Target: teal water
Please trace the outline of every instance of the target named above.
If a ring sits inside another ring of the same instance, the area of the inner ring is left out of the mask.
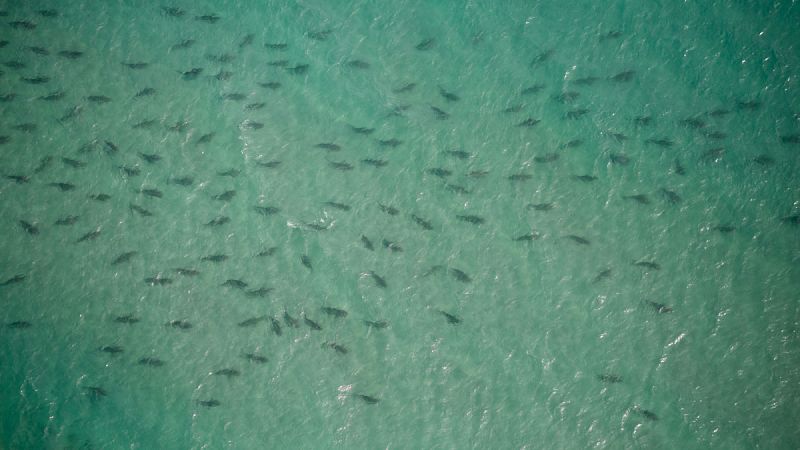
[[[796,217],[800,212],[799,6],[791,2],[506,2],[241,2],[1,2],[0,151],[0,284],[0,448],[309,448],[797,448],[800,443],[800,242]],[[344,319],[324,313],[323,306],[347,310]],[[222,285],[230,279],[247,282],[245,289]],[[220,17],[214,24],[194,18],[212,13]],[[225,262],[202,261],[208,255],[227,255]],[[180,75],[194,68],[204,69],[195,79]],[[162,6],[180,8],[183,16],[170,16]],[[284,312],[301,322],[296,329],[283,318]],[[316,320],[322,330],[312,330],[301,318]],[[51,183],[71,183],[75,188],[63,192]],[[195,269],[195,276],[180,275],[175,268]],[[125,252],[136,252],[127,261],[112,263]],[[223,215],[228,223],[205,225]]]

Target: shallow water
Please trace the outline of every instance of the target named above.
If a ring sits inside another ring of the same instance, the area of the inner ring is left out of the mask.
[[[709,2],[703,5],[575,2],[467,2],[355,2],[343,8],[330,2],[174,2],[179,18],[148,2],[37,2],[4,2],[0,75],[2,239],[0,243],[0,344],[0,448],[795,448],[800,442],[798,259],[800,199],[798,55],[800,7],[792,3]],[[346,318],[324,313],[323,306],[347,310]],[[209,255],[227,255],[225,262],[202,261]],[[301,322],[295,329],[283,318],[284,312]],[[301,318],[316,320],[322,330],[312,330]],[[386,321],[386,328],[368,327],[364,321]],[[71,183],[75,188],[63,192],[51,183]],[[167,324],[178,319],[192,324],[185,329]],[[247,287],[225,286],[226,280],[241,280]],[[195,269],[195,276],[178,274],[176,268]],[[194,19],[215,13],[216,23]],[[37,12],[56,8],[55,18]]]

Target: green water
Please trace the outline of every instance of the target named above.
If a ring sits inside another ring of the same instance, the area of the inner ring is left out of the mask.
[[[22,274],[24,280],[0,286],[0,448],[209,448],[498,448],[798,448],[800,416],[800,228],[785,218],[800,214],[800,91],[800,7],[790,2],[505,2],[400,2],[143,2],[1,2],[0,135],[1,200],[0,283]],[[347,310],[344,319],[324,313],[322,306]],[[230,278],[248,283],[245,289],[222,286]],[[221,263],[200,260],[216,253],[229,256]],[[168,15],[162,5],[184,10],[180,18]],[[136,251],[129,261],[111,264],[120,254]],[[180,75],[194,68],[204,69],[194,80]],[[301,322],[296,329],[283,319],[284,311]],[[188,330],[166,324],[177,319],[192,324]],[[205,224],[222,215],[230,221],[215,227]],[[260,215],[255,206],[278,208],[273,214]],[[312,330],[301,318],[316,320],[323,330]],[[368,327],[364,321],[386,321],[387,328]],[[175,268],[196,269],[196,276],[179,275]],[[158,358],[162,366],[141,364],[142,358]],[[103,346],[120,346],[122,353],[100,351]],[[73,59],[58,53],[65,50],[83,52]],[[73,183],[65,193],[50,183]],[[149,277],[172,281],[151,287]],[[214,24],[195,16],[219,15]],[[39,98],[63,91],[57,101]],[[138,70],[121,64],[147,62]],[[55,222],[74,215],[70,226]],[[450,115],[440,120],[432,106]],[[551,203],[549,211],[528,206]],[[118,323],[129,314],[139,322]],[[213,374],[233,368],[238,375]]]

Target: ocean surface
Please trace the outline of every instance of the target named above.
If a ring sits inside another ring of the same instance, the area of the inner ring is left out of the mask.
[[[800,4],[794,1],[637,2],[633,1],[198,1],[5,1],[0,9],[0,449],[531,449],[636,448],[659,449],[792,449],[800,447],[800,29]]]

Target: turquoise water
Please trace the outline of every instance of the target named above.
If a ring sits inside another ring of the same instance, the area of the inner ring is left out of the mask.
[[[800,148],[799,7],[792,2],[506,2],[415,2],[391,2],[143,2],[2,2],[1,97],[0,266],[0,448],[699,448],[797,448],[800,443],[800,265]],[[324,306],[348,311],[345,318],[324,312]],[[213,254],[229,257],[220,263],[201,260]],[[197,77],[181,74],[202,67]]]

